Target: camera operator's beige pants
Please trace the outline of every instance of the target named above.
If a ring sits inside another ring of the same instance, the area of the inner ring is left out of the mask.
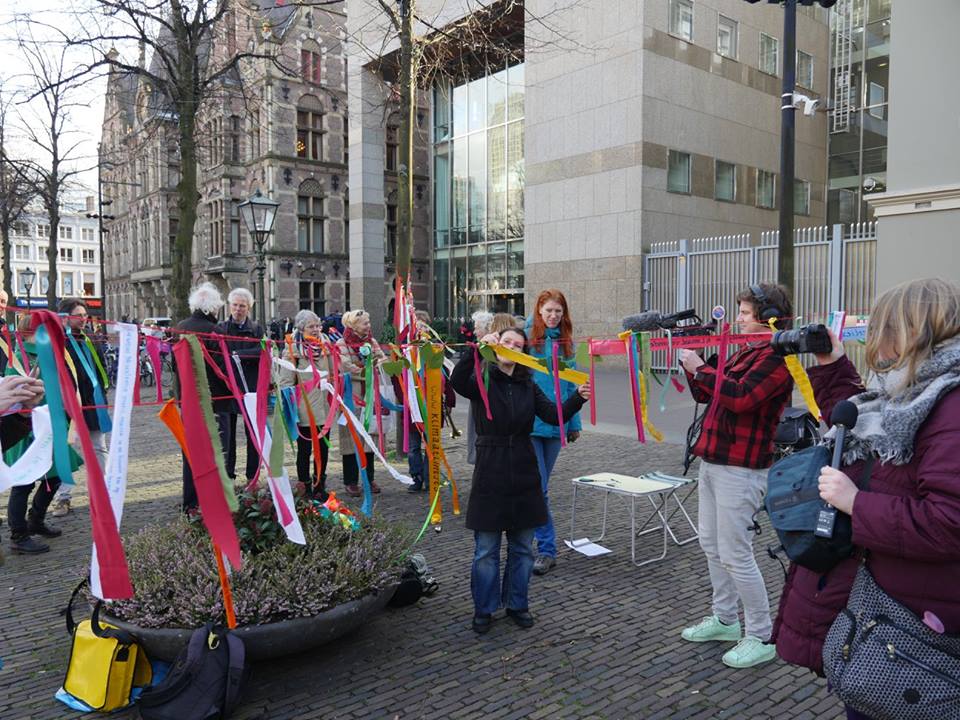
[[[100,462],[102,472],[106,473],[106,465],[108,454],[106,434],[100,431],[96,431],[90,430],[89,434],[95,453]],[[54,503],[71,501],[74,485],[63,483],[60,488],[55,497]],[[75,449],[83,458],[83,452],[78,439],[75,445]]]
[[[699,475],[699,543],[706,555],[713,591],[713,612],[724,624],[738,621],[738,599],[742,602],[744,610],[745,633],[768,642],[772,631],[769,600],[763,579],[753,552],[752,516],[760,506],[766,485],[767,471],[720,465],[702,462]]]

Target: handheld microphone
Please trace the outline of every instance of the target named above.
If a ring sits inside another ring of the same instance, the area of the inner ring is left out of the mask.
[[[661,324],[663,317],[658,311],[647,311],[635,315],[631,315],[623,318],[622,323],[622,327],[626,330],[634,332],[653,332],[661,329]]]
[[[837,429],[831,467],[839,468],[842,460],[843,448],[847,432],[856,425],[858,418],[858,407],[853,403],[845,399],[836,405],[831,414],[830,421]],[[814,533],[817,537],[832,538],[837,510],[827,503],[825,503],[819,512]]]

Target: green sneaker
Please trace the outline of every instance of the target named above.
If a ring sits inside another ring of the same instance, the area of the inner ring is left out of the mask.
[[[741,640],[741,629],[739,621],[730,625],[722,623],[716,615],[703,618],[698,624],[684,629],[681,634],[683,639],[693,642],[724,641],[737,642]]]
[[[729,667],[740,669],[756,666],[773,660],[776,656],[775,645],[765,643],[758,638],[747,635],[737,645],[722,656],[722,662]]]

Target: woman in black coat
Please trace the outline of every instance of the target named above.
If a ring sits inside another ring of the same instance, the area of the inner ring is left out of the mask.
[[[536,457],[530,438],[535,416],[552,425],[560,424],[556,406],[537,388],[528,369],[501,358],[490,367],[488,395],[492,419],[488,420],[477,384],[473,352],[467,350],[453,370],[450,381],[457,393],[471,400],[471,413],[477,430],[476,459],[465,525],[475,533],[475,553],[470,577],[475,608],[472,629],[481,634],[489,631],[493,612],[504,605],[508,615],[522,628],[532,627],[534,620],[528,609],[527,592],[534,560],[532,546],[535,528],[545,523],[547,516]],[[481,342],[523,352],[527,337],[521,329],[510,329],[485,336]],[[573,416],[590,396],[590,384],[585,384],[562,404],[563,421]],[[499,574],[500,545],[503,531],[507,533],[508,553],[501,589]]]

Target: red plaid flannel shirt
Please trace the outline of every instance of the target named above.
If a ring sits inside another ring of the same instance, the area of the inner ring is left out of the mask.
[[[713,402],[714,394],[719,405],[712,423],[705,423],[693,453],[709,463],[759,469],[767,468],[772,464],[774,452],[774,434],[781,415],[792,397],[793,381],[782,357],[775,355],[765,338],[761,343],[745,346],[727,360],[723,379],[716,392],[717,370],[709,365],[702,365],[695,375],[686,373],[694,400],[705,403]]]

